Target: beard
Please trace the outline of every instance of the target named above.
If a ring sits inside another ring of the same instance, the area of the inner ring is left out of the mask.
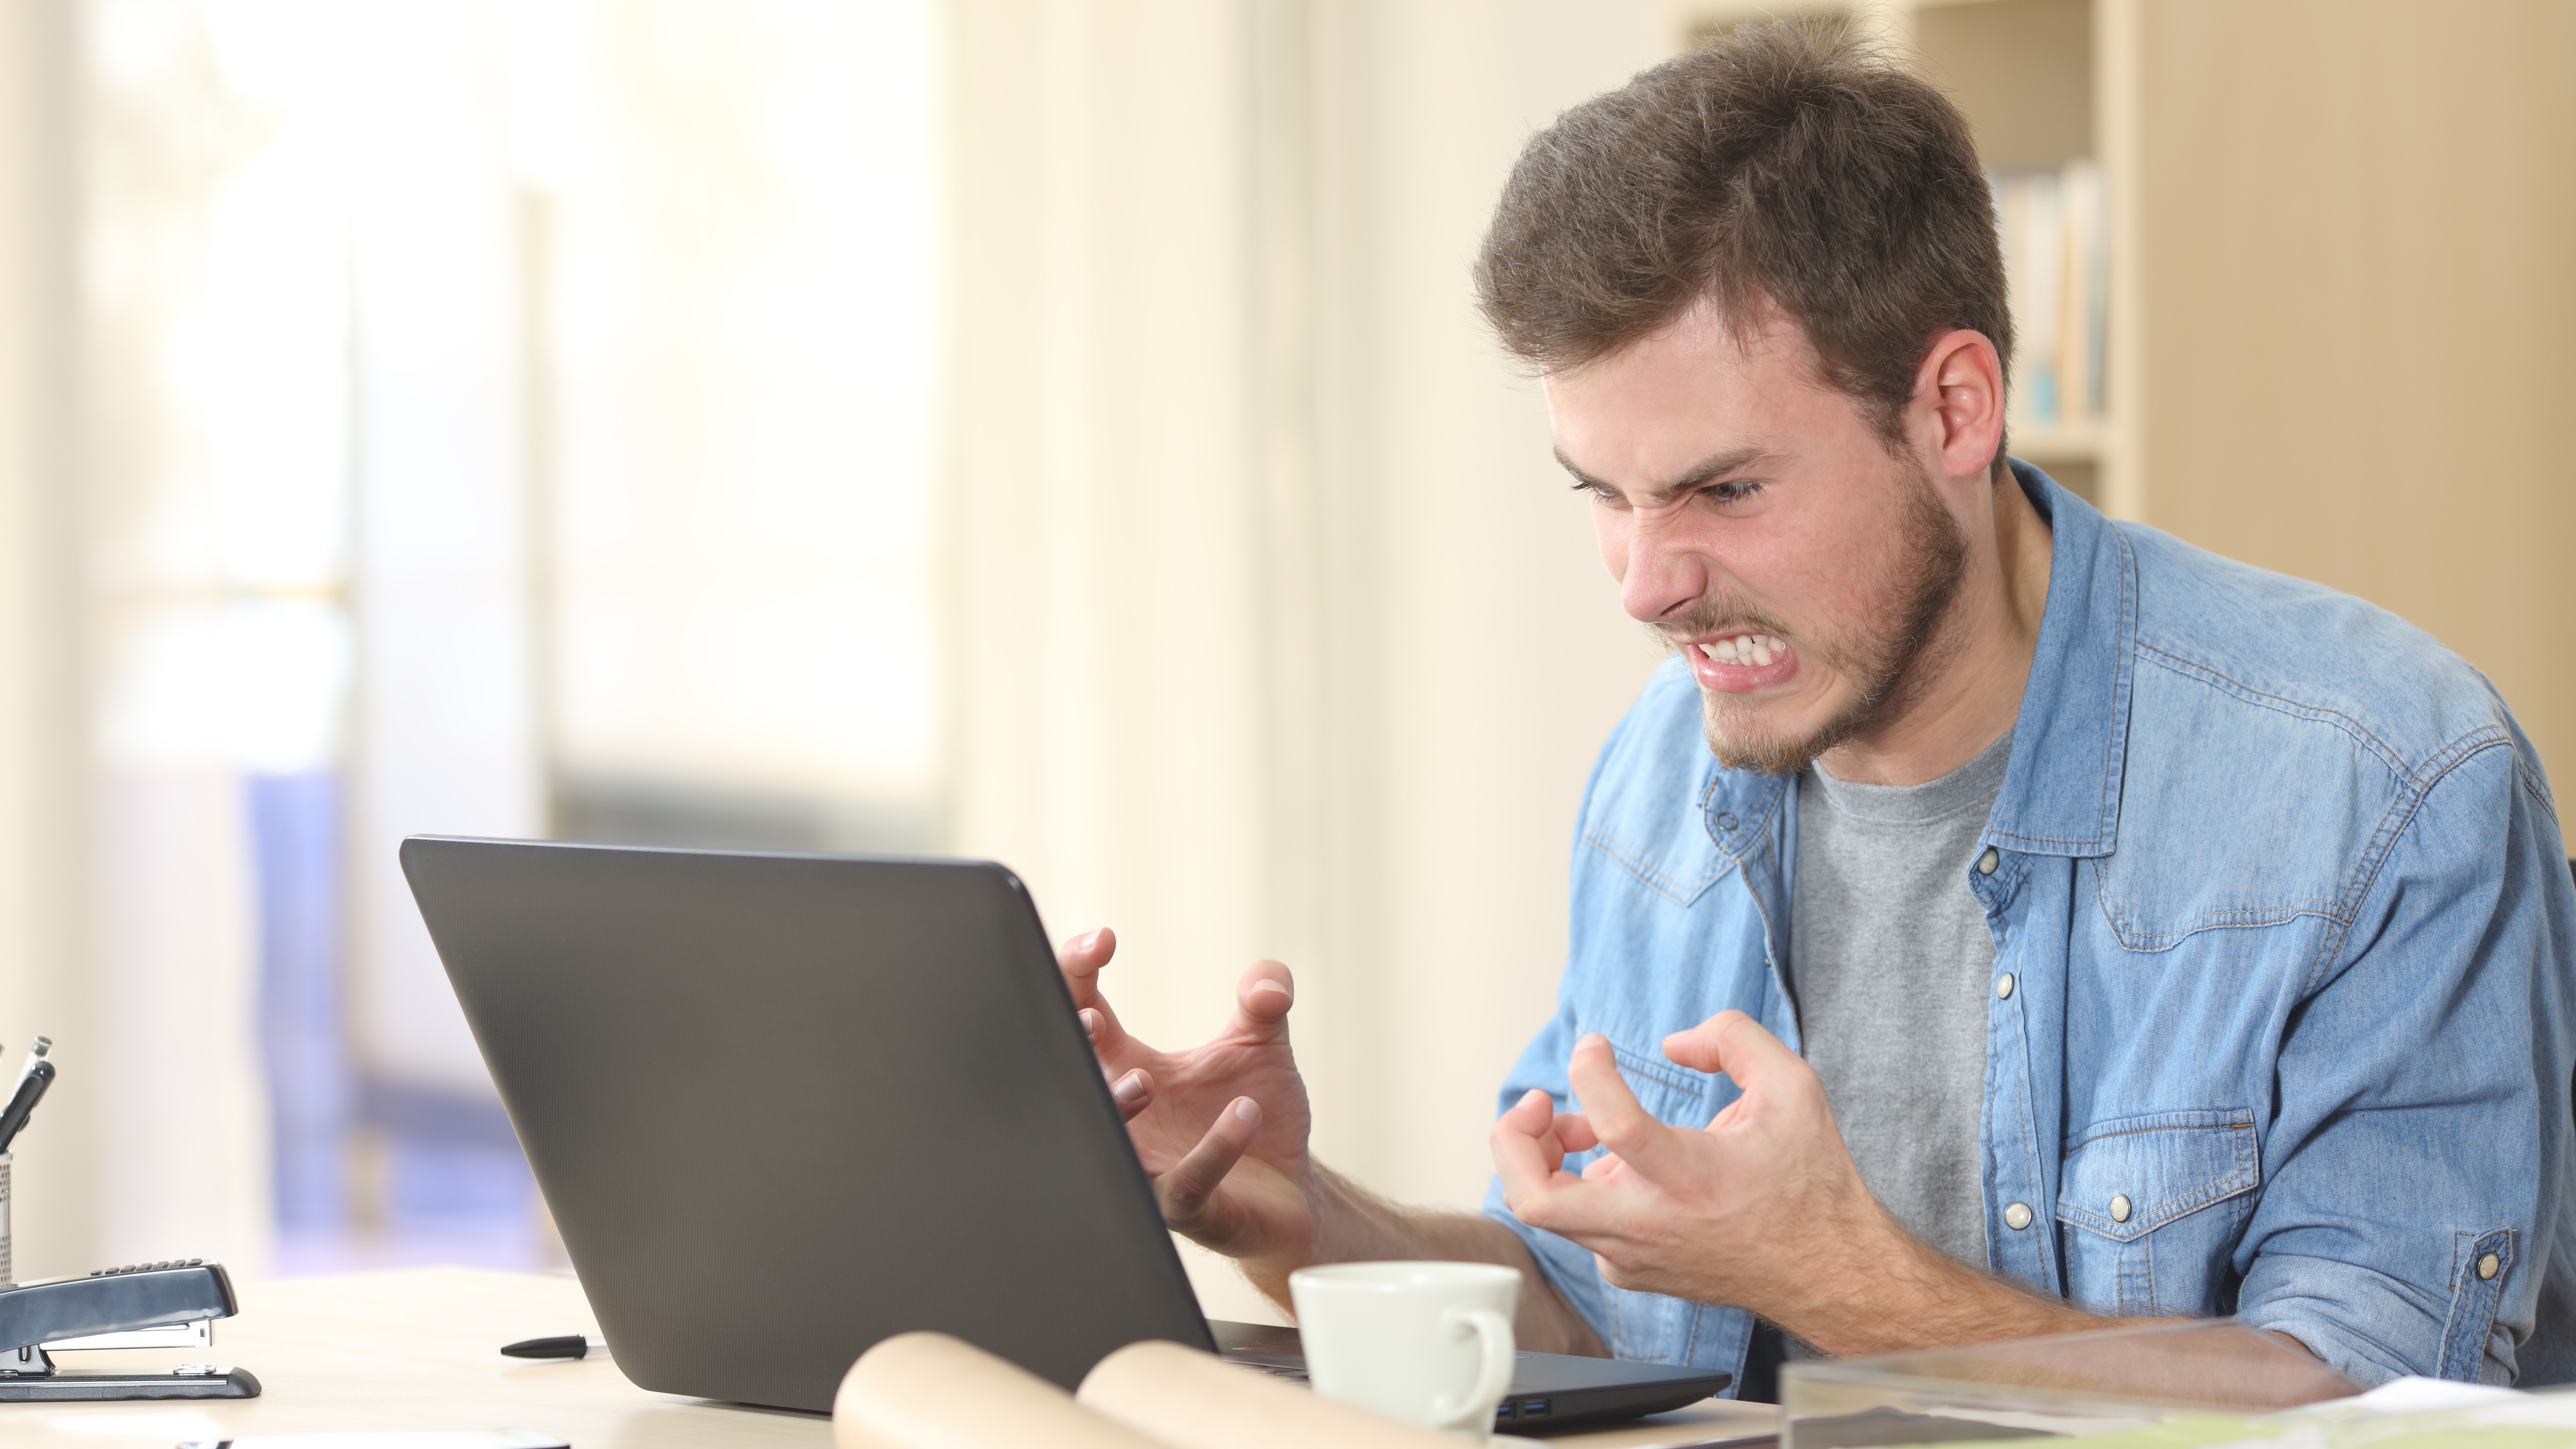
[[[1951,650],[1934,648],[1966,567],[1966,537],[1920,465],[1906,459],[1897,556],[1890,565],[1876,596],[1865,606],[1860,630],[1848,636],[1800,638],[1797,647],[1856,686],[1856,695],[1843,709],[1805,734],[1791,735],[1765,723],[1760,707],[1723,692],[1703,690],[1705,738],[1714,756],[1727,768],[1782,775],[1804,769],[1820,754],[1900,716]],[[1797,638],[1782,620],[1719,592],[1695,606],[1689,615],[1656,628],[1669,645],[1672,636],[1707,637],[1724,628],[1748,626],[1784,639]]]

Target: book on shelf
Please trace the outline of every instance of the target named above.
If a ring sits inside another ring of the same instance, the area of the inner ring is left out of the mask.
[[[2079,159],[2054,172],[1990,173],[2016,337],[2006,423],[2015,434],[2083,433],[2098,424],[2105,410],[2105,326],[2109,288],[2107,193],[2098,164]]]

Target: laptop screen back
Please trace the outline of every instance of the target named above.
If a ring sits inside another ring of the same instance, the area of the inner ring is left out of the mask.
[[[611,1351],[628,1378],[652,1391],[824,1411],[853,1359],[883,1337],[916,1328],[950,1332],[1070,1387],[1104,1354],[1144,1337],[1209,1347],[1208,1332],[1076,1017],[1026,889],[995,864],[639,849],[418,837],[404,843],[401,863]]]

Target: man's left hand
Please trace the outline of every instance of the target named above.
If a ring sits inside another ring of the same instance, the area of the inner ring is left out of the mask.
[[[1490,1139],[1507,1206],[1526,1224],[1566,1237],[1595,1252],[1602,1277],[1613,1286],[1742,1307],[1791,1326],[1812,1319],[1854,1268],[1915,1247],[1869,1194],[1834,1123],[1821,1082],[1809,1065],[1745,1013],[1730,1010],[1664,1040],[1665,1055],[1682,1066],[1730,1076],[1742,1094],[1701,1130],[1660,1123],[1640,1105],[1618,1071],[1609,1042],[1587,1034],[1574,1048],[1568,1075],[1583,1112],[1557,1115],[1547,1094],[1534,1090],[1498,1119]],[[1566,1154],[1606,1147],[1579,1177],[1562,1169]]]

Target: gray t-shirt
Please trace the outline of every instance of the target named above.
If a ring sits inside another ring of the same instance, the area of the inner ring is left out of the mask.
[[[1980,1149],[1988,1013],[1996,951],[1980,904],[1964,882],[2007,769],[2010,733],[1970,762],[1938,780],[1910,787],[1842,782],[1815,765],[1800,774],[1788,981],[1807,1059],[1818,1072],[1862,1180],[1901,1226],[1946,1255],[1982,1269],[1987,1263]]]

